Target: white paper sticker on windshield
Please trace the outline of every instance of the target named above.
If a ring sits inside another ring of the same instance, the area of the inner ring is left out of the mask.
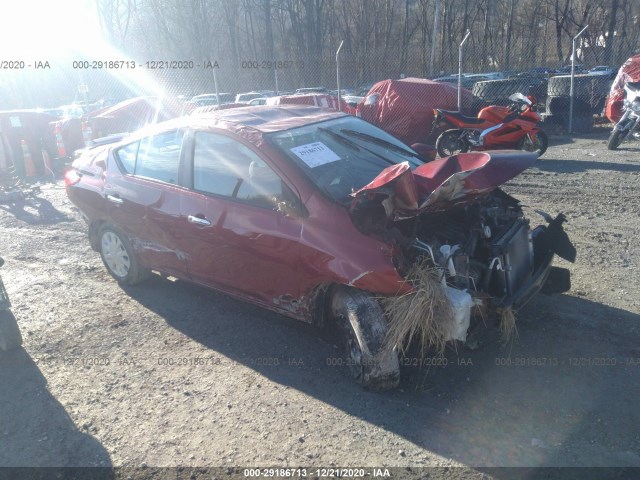
[[[313,168],[342,159],[322,142],[311,143],[289,149],[307,165],[312,168]]]

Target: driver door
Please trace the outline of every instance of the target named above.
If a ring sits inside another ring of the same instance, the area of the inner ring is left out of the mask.
[[[190,276],[197,282],[228,291],[267,305],[291,311],[290,306],[301,294],[299,284],[299,244],[304,216],[277,208],[279,202],[295,203],[296,199],[291,188],[275,173],[258,153],[239,141],[221,133],[196,132],[193,137],[193,156],[190,163],[191,190],[183,195],[181,214],[185,227],[184,249],[189,252],[187,263]]]

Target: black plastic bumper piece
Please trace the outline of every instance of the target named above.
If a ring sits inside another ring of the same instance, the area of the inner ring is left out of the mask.
[[[552,270],[553,252],[547,252],[543,262],[526,283],[523,284],[518,290],[508,297],[500,301],[496,306],[502,308],[506,308],[510,307],[518,310],[531,300],[543,287],[549,276]]]

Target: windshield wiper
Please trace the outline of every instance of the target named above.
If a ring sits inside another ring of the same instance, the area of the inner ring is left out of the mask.
[[[349,146],[353,149],[359,151],[363,150],[368,153],[371,154],[387,163],[392,165],[397,163],[396,162],[381,155],[363,146],[357,144],[348,138],[328,128],[324,127],[317,127],[321,132],[326,133],[330,135],[344,144]],[[345,130],[348,132],[351,130]]]
[[[359,138],[365,139],[371,143],[383,146],[398,153],[416,158],[421,159],[421,156],[417,153],[403,148],[386,140],[361,132],[349,129],[341,129],[341,132],[347,135]]]
[[[347,146],[356,151],[360,151],[362,148],[348,138],[328,128],[324,127],[318,127],[318,130],[329,135],[333,138],[340,143]]]

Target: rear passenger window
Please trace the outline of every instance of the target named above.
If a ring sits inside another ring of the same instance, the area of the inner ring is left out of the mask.
[[[136,158],[140,141],[136,142],[120,148],[116,153],[118,159],[121,166],[125,173],[133,174],[135,167]]]
[[[178,175],[180,157],[183,133],[182,131],[177,130],[170,132],[164,133],[145,138],[140,141],[134,173],[137,176],[149,178],[167,183],[176,184]]]

